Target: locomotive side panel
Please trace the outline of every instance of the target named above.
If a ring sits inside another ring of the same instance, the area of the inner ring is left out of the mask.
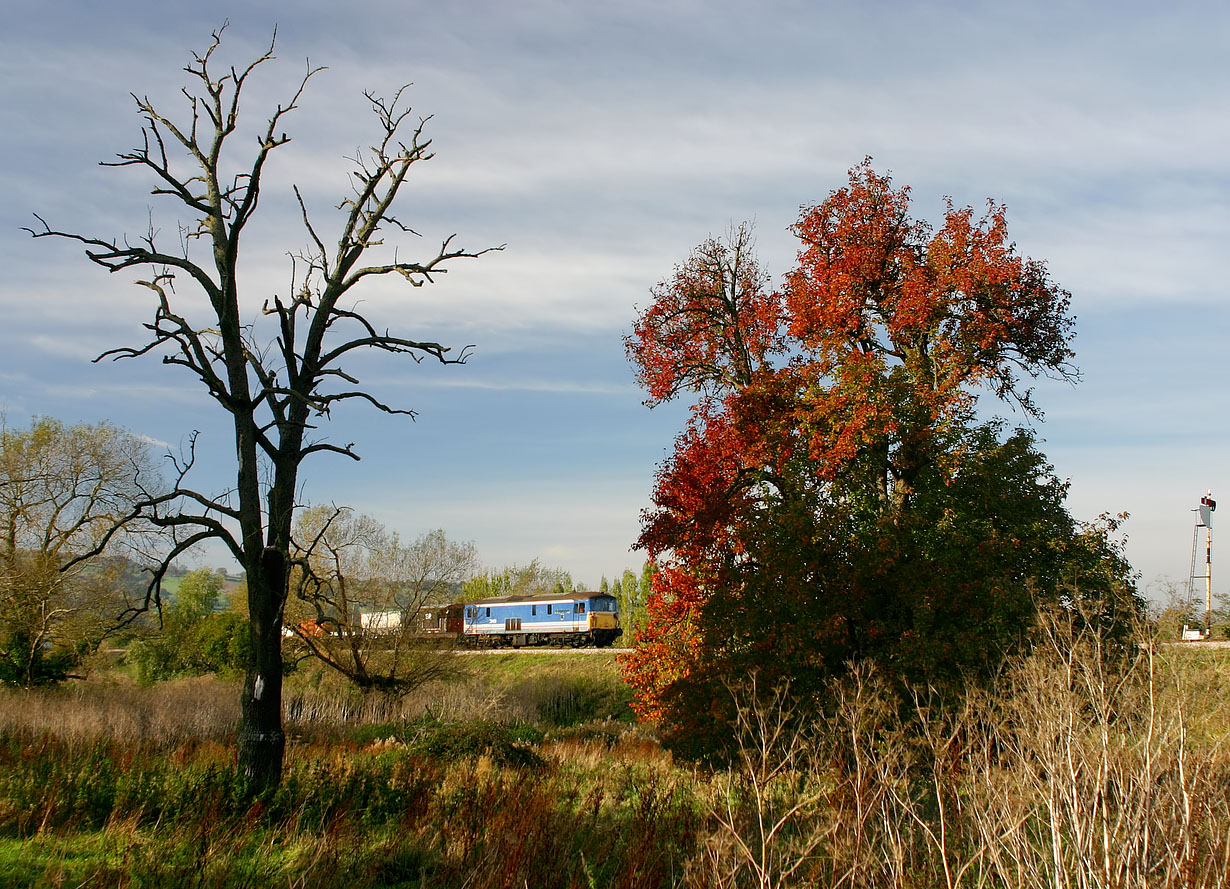
[[[587,645],[609,645],[621,634],[615,600],[611,596],[579,594],[574,596],[549,595],[506,597],[475,601],[464,606],[464,637],[476,645],[570,645],[576,647]]]

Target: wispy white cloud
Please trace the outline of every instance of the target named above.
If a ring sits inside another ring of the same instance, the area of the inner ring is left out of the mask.
[[[604,382],[588,382],[561,380],[505,380],[464,378],[458,377],[446,378],[438,377],[433,379],[415,380],[412,384],[414,388],[472,389],[497,392],[558,393],[592,395],[611,395],[626,396],[639,394],[640,390],[632,384],[621,385]]]
[[[173,450],[176,446],[168,442],[146,435],[139,434],[135,436],[142,441],[157,448],[169,451]]]
[[[200,406],[209,402],[203,391],[169,381],[165,383],[137,383],[118,381],[99,376],[89,383],[81,376],[66,382],[41,377],[26,373],[0,373],[0,383],[26,403],[46,403],[82,405],[100,401],[110,404],[127,402],[135,404],[155,404],[185,406]]]
[[[1213,3],[984,5],[641,0],[605,5],[534,0],[426,6],[379,0],[357,7],[327,2],[158,6],[134,0],[103,7],[71,0],[28,8],[0,37],[0,230],[1,398],[18,409],[109,416],[167,441],[209,409],[205,396],[153,360],[102,366],[86,363],[106,348],[139,341],[153,304],[130,272],[108,276],[85,261],[77,245],[34,242],[18,230],[39,210],[56,226],[109,236],[141,236],[153,217],[168,245],[177,243],[177,216],[134,170],[100,169],[94,164],[138,143],[129,89],[175,107],[189,48],[203,49],[209,29],[231,15],[226,59],[250,59],[280,19],[278,62],[252,83],[249,127],[293,87],[307,57],[328,65],[286,125],[293,141],[275,155],[245,251],[244,293],[250,307],[290,288],[288,254],[306,243],[289,185],[299,182],[326,237],[347,187],[345,160],[374,133],[360,93],[416,81],[408,95],[418,111],[437,115],[427,128],[439,155],[411,179],[402,218],[424,236],[389,239],[417,256],[454,231],[468,248],[508,243],[506,252],[459,264],[434,287],[413,291],[390,280],[364,290],[362,308],[383,326],[483,348],[465,374],[366,374],[374,387],[420,387],[438,402],[398,448],[358,467],[355,489],[410,503],[402,513],[474,529],[498,562],[554,553],[580,576],[621,567],[651,478],[672,431],[642,411],[618,342],[651,287],[703,237],[755,217],[766,268],[779,275],[792,264],[796,246],[786,230],[801,205],[821,200],[866,153],[914,190],[918,214],[938,219],[944,194],[976,207],[988,196],[1008,203],[1010,229],[1025,254],[1047,260],[1057,281],[1074,292],[1087,384],[1071,397],[1055,394],[1048,433],[1084,506],[1128,488],[1144,492],[1132,508],[1149,531],[1130,551],[1145,564],[1162,565],[1173,542],[1145,523],[1176,508],[1155,487],[1192,481],[1166,471],[1138,486],[1142,462],[1108,457],[1142,446],[1158,466],[1171,464],[1154,432],[1220,397],[1215,375],[1172,374],[1190,348],[1149,320],[1192,312],[1194,338],[1221,318],[1223,246],[1230,234],[1230,177],[1224,172],[1230,70],[1220,62],[1230,33],[1230,12]],[[463,428],[477,460],[508,461],[499,471],[552,493],[469,491],[457,500],[442,486],[427,503],[413,496],[433,467],[450,466],[459,443],[438,430],[445,421]],[[567,431],[597,464],[562,467],[557,439]],[[386,429],[355,411],[341,435],[379,442]],[[178,296],[184,312],[205,313],[201,298],[185,286]],[[612,475],[600,492],[563,474]],[[641,443],[636,470],[622,468],[632,441]],[[1183,454],[1187,464],[1214,463],[1197,449]],[[537,434],[547,459],[522,446]],[[610,505],[590,515],[587,500]]]

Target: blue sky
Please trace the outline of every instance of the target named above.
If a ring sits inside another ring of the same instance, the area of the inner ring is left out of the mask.
[[[252,84],[246,110],[253,124],[294,86],[308,59],[329,68],[311,82],[265,185],[262,214],[246,245],[243,286],[252,304],[287,288],[287,253],[304,243],[289,200],[296,181],[323,223],[347,189],[345,159],[374,134],[362,101],[364,88],[388,94],[407,81],[437,151],[405,191],[400,215],[424,236],[421,252],[452,231],[466,247],[508,245],[414,292],[386,281],[363,292],[363,308],[382,324],[419,338],[477,347],[467,366],[442,368],[387,360],[362,362],[359,376],[386,400],[419,411],[416,423],[356,406],[337,412],[330,439],[356,445],[361,463],[321,456],[307,466],[304,500],[348,504],[411,536],[435,527],[474,542],[490,567],[538,558],[591,585],[641,561],[630,549],[658,465],[682,423],[682,410],[643,408],[620,342],[651,288],[703,238],[754,219],[764,266],[778,277],[791,266],[796,247],[787,231],[802,205],[821,201],[865,155],[913,189],[916,215],[938,220],[945,195],[979,208],[989,196],[1007,204],[1009,228],[1022,253],[1047,261],[1055,279],[1073,293],[1081,385],[1041,384],[1044,450],[1071,486],[1070,509],[1081,518],[1128,510],[1129,556],[1153,594],[1187,577],[1195,507],[1207,488],[1229,500],[1226,245],[1230,240],[1230,11],[1221,4],[1088,3],[526,2],[215,3],[45,1],[8,14],[0,47],[0,403],[15,426],[40,413],[71,422],[109,420],[173,446],[201,429],[202,487],[225,485],[230,435],[201,390],[155,360],[90,364],[101,350],[136,342],[153,309],[130,275],[105,275],[68,243],[33,242],[19,229],[37,212],[57,227],[105,236],[140,235],[150,219],[172,232],[177,219],[135,173],[96,164],[138,143],[131,91],[173,109],[189,56],[229,17],[224,58],[239,63],[258,54],[278,25],[277,58]]]

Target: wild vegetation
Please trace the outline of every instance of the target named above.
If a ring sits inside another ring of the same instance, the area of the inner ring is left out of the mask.
[[[837,706],[824,724],[801,718],[792,696],[753,677],[730,685],[736,740],[729,763],[712,769],[679,763],[629,717],[628,696],[609,655],[475,655],[468,681],[398,698],[359,694],[322,672],[288,681],[285,720],[292,741],[281,786],[251,797],[233,748],[238,714],[233,683],[205,677],[148,686],[93,681],[49,690],[8,690],[0,701],[0,880],[6,886],[135,886],[684,887],[883,886],[887,887],[1230,886],[1230,659],[1225,652],[1121,644],[1064,614],[1051,614],[1039,625],[1031,653],[1014,655],[993,685],[956,705],[925,687],[911,688],[908,709],[887,677],[869,665],[854,670],[828,689]]]
[[[184,69],[189,80],[174,111],[133,92],[142,131],[137,145],[104,165],[143,173],[150,192],[171,214],[170,230],[184,235],[179,241],[161,235],[152,213],[137,236],[98,236],[54,228],[41,219],[30,235],[80,244],[90,262],[109,272],[133,270],[147,275],[136,283],[150,292],[152,317],[135,345],[112,348],[95,360],[137,358],[154,354],[205,390],[234,427],[235,482],[220,493],[193,488],[196,436],[174,464],[174,476],[166,490],[143,490],[116,529],[138,520],[167,531],[174,541],[161,552],[145,604],[156,597],[160,579],[178,557],[206,539],[216,541],[243,567],[246,578],[249,653],[242,699],[241,755],[246,773],[264,786],[278,783],[286,740],[281,725],[282,619],[290,577],[293,521],[300,491],[300,471],[313,456],[331,454],[359,459],[352,446],[329,443],[314,431],[340,407],[358,401],[385,413],[413,415],[413,410],[387,405],[353,376],[356,357],[373,353],[458,364],[467,356],[444,345],[377,328],[354,304],[358,290],[377,279],[401,278],[413,289],[431,283],[457,260],[482,254],[455,246],[451,234],[416,261],[397,248],[414,234],[393,206],[414,167],[433,158],[424,118],[414,118],[404,85],[387,98],[368,91],[364,97],[374,119],[375,137],[363,137],[367,148],[352,157],[333,237],[321,225],[328,208],[313,208],[296,186],[292,206],[304,225],[298,241],[289,247],[289,292],[249,297],[239,286],[249,262],[245,234],[270,196],[260,193],[265,171],[291,140],[285,129],[318,68],[309,68],[271,109],[252,141],[241,97],[250,81],[275,59],[274,40],[258,58],[237,65],[221,60],[222,27]]]
[[[81,673],[87,658],[130,604],[140,581],[130,556],[141,553],[143,529],[129,524],[122,535],[113,530],[135,501],[161,483],[148,443],[108,423],[70,426],[51,418],[35,418],[26,429],[11,427],[0,414],[0,682],[30,687],[57,682]]]
[[[339,507],[314,507],[300,511],[295,526],[291,588],[284,619],[296,636],[295,646],[283,655],[294,660],[309,656],[324,663],[362,689],[404,694],[427,682],[448,675],[452,668],[448,649],[420,645],[418,617],[429,607],[455,601],[463,582],[476,571],[478,559],[474,544],[451,541],[440,529],[405,542],[374,519]],[[377,627],[364,625],[373,618],[382,621]],[[379,645],[372,645],[373,630],[379,633]]]
[[[131,632],[123,656],[133,667],[138,681],[145,684],[182,676],[198,676],[207,674],[242,675],[248,661],[249,637],[242,613],[233,608],[224,608],[222,592],[226,579],[221,573],[205,569],[197,569],[178,578],[171,598],[159,614],[159,621],[142,628],[144,632]]]

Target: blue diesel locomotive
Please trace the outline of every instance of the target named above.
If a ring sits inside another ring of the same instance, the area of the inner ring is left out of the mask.
[[[581,592],[498,597],[425,609],[419,616],[419,631],[427,635],[458,636],[463,644],[478,647],[518,647],[544,645],[583,647],[603,647],[611,645],[622,635],[616,599],[611,595]]]

